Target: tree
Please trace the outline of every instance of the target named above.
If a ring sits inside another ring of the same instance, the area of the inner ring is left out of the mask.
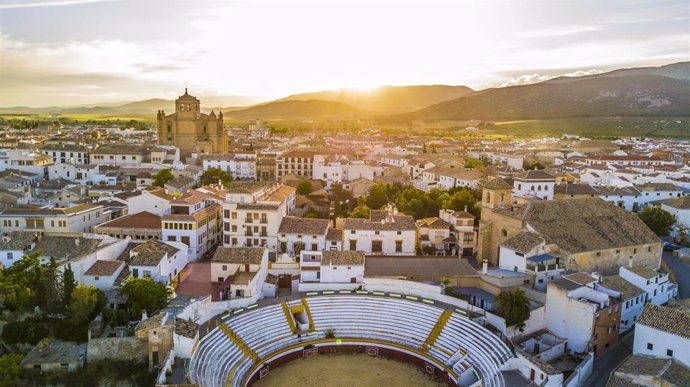
[[[45,320],[30,317],[23,320],[19,320],[7,323],[3,328],[2,337],[3,341],[8,344],[25,343],[35,345],[43,339],[49,336],[50,332],[49,328]]]
[[[477,200],[469,189],[463,189],[458,191],[451,195],[445,203],[443,203],[443,208],[458,211],[464,211],[465,209],[476,217],[479,217],[480,210],[477,207]]]
[[[62,299],[62,305],[65,311],[68,309],[70,303],[73,290],[76,288],[77,284],[75,280],[74,273],[69,263],[64,270],[62,274],[62,293],[61,291]]]
[[[153,177],[153,185],[160,187],[162,187],[167,183],[175,178],[175,177],[170,169],[163,169],[156,173]]]
[[[0,270],[0,292],[4,306],[11,310],[23,312],[29,311],[38,305],[37,298],[37,289],[40,283],[41,273],[43,270],[40,263],[41,251],[32,251],[21,258],[10,267],[4,270]]]
[[[126,305],[131,318],[141,317],[143,311],[147,311],[150,314],[162,308],[166,305],[168,297],[168,290],[165,284],[157,283],[150,278],[138,278],[130,277],[121,289],[120,293],[128,297]]]
[[[7,355],[0,356],[0,387],[12,387],[18,385],[18,383],[22,368],[21,369],[20,363],[23,357],[21,354],[9,354]]]
[[[360,218],[369,219],[370,215],[370,208],[366,205],[364,197],[360,197],[357,201],[358,205],[351,211],[350,216],[352,218]]]
[[[545,165],[543,165],[540,161],[536,161],[532,163],[527,163],[523,166],[524,170],[541,170],[545,169]]]
[[[75,326],[81,326],[89,323],[99,309],[99,290],[92,285],[91,286],[79,285],[73,290],[69,307],[70,322]]]
[[[470,169],[481,168],[485,166],[483,162],[477,159],[472,158],[465,160],[465,168]]]
[[[657,206],[645,206],[639,214],[640,219],[654,232],[659,236],[665,236],[669,234],[671,228],[675,222],[674,216],[670,213]]]
[[[298,184],[296,188],[297,189],[297,193],[301,195],[307,195],[313,192],[313,188],[310,180],[303,180],[298,183]]]
[[[200,178],[200,183],[203,185],[207,185],[216,184],[220,181],[224,186],[228,186],[233,180],[232,176],[227,172],[219,168],[209,168],[203,172]]]
[[[58,266],[55,257],[51,256],[49,263],[45,265],[39,282],[39,286],[37,290],[37,296],[38,306],[49,313],[57,313],[61,311],[62,307],[60,293],[61,291],[59,275],[57,268]]]
[[[389,201],[386,185],[379,183],[374,183],[370,188],[366,200],[366,205],[370,208],[375,209],[379,209],[388,203]]]
[[[343,189],[342,185],[338,183],[334,183],[331,187],[331,192],[334,204],[334,217],[343,217],[348,215],[356,203],[351,192]]]
[[[508,291],[500,293],[496,298],[496,312],[506,320],[506,326],[514,326],[522,332],[524,331],[525,322],[530,316],[530,303],[526,293],[521,289],[515,288]]]

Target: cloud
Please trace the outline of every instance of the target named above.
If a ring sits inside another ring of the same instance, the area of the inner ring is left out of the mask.
[[[503,82],[500,87],[516,86],[519,85],[524,85],[542,82],[555,78],[563,76],[568,77],[576,77],[600,74],[604,72],[597,69],[590,69],[588,70],[579,70],[562,74],[554,75],[548,75],[537,73],[525,74],[515,77]]]
[[[557,37],[578,34],[588,32],[601,31],[606,29],[606,27],[601,25],[563,25],[561,26],[554,26],[529,30],[516,34],[516,36],[523,38]]]
[[[56,0],[54,1],[24,1],[20,2],[14,1],[9,2],[5,1],[0,1],[0,9],[6,9],[29,8],[43,7],[66,6],[75,5],[105,2],[114,0]]]

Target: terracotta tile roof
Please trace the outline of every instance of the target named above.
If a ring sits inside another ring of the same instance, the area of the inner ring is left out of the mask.
[[[83,275],[98,276],[110,276],[116,273],[124,264],[122,261],[115,261],[97,260]]]
[[[690,314],[671,308],[655,305],[650,303],[645,305],[644,309],[637,321],[637,324],[646,326],[688,339],[690,339]]]
[[[126,228],[149,229],[161,229],[161,217],[146,211],[124,216],[98,225],[97,228]]]
[[[363,265],[365,258],[363,252],[355,251],[323,251],[322,265]]]
[[[298,234],[321,235],[326,234],[330,223],[329,219],[317,219],[303,218],[288,216],[282,219],[278,232],[286,234]]]
[[[450,229],[452,225],[448,222],[444,220],[437,217],[431,217],[429,218],[423,218],[416,221],[417,226],[421,228],[423,227],[427,228],[436,229]]]
[[[477,271],[464,259],[456,257],[414,256],[402,256],[398,257],[382,256],[368,256],[365,261],[365,270],[366,276],[379,277],[445,277],[474,276],[478,275]]]
[[[678,209],[690,209],[690,196],[684,196],[667,200],[660,202],[668,206]]]
[[[154,266],[158,265],[167,252],[168,257],[169,257],[175,254],[179,251],[178,249],[158,240],[150,240],[136,246],[131,249],[130,255],[127,261],[128,265],[133,266]]]
[[[554,189],[554,193],[558,194],[577,195],[597,195],[598,193],[596,189],[588,184],[557,184]]]
[[[526,181],[555,181],[555,177],[548,173],[541,170],[529,170],[524,172],[520,173],[515,176],[515,180]]]
[[[590,283],[595,282],[598,280],[589,274],[584,272],[576,272],[578,273],[567,274],[569,275],[565,275],[561,278],[564,278],[577,284],[584,286]]]
[[[501,246],[505,247],[523,254],[527,254],[532,249],[540,244],[545,242],[544,238],[539,234],[531,232],[524,231],[512,237],[501,243]]]
[[[604,277],[602,281],[602,285],[607,288],[621,293],[622,300],[625,300],[645,294],[645,291],[639,288],[626,280],[619,275],[610,276]]]
[[[576,198],[568,200],[544,201],[530,201],[526,204],[493,210],[493,212],[524,220],[536,232],[545,238],[547,244],[556,244],[562,252],[570,254],[633,246],[661,243],[660,239],[647,227],[637,215],[628,212],[612,203],[607,202],[597,198]]]
[[[326,236],[326,240],[329,241],[342,241],[342,238],[343,230],[331,228],[329,228]]]
[[[483,185],[483,188],[491,190],[512,190],[513,187],[504,180],[500,178],[496,178],[489,181]]]
[[[651,279],[656,277],[660,275],[660,273],[648,267],[639,265],[638,266],[634,266],[626,269],[632,272],[645,279]]]
[[[214,255],[211,260],[212,263],[225,263],[248,264],[254,264],[256,265],[261,264],[266,247],[218,247]]]

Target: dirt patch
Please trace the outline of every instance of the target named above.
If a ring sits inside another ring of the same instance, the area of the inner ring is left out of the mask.
[[[254,385],[258,387],[271,387],[298,386],[309,387],[313,386],[334,387],[347,387],[356,386],[360,387],[401,386],[436,387],[445,386],[445,384],[431,378],[416,366],[395,360],[361,354],[341,354],[339,355],[320,355],[312,358],[295,360],[283,366],[272,370],[267,378]]]

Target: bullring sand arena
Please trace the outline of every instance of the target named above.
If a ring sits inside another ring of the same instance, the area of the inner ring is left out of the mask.
[[[294,386],[311,387],[400,387],[404,386],[427,387],[439,387],[445,385],[424,374],[421,369],[413,365],[390,359],[359,354],[341,354],[339,355],[321,355],[312,358],[295,360],[271,371],[267,378],[255,384],[256,387],[290,387]]]

